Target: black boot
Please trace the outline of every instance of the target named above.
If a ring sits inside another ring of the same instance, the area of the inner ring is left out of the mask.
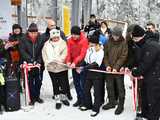
[[[53,101],[55,98],[54,94],[52,97]]]
[[[61,101],[64,105],[69,106],[70,104],[68,100],[61,100]]]
[[[73,98],[70,93],[68,95],[67,93],[67,98],[70,100],[74,99]]]
[[[114,106],[116,105],[115,102],[110,102],[106,104],[101,108],[105,110],[111,109],[116,107]]]
[[[38,97],[37,99],[36,97],[36,100],[37,102],[42,104],[43,103],[44,103],[43,99],[42,99]]]
[[[66,95],[65,94],[61,94],[60,96],[60,100],[64,105],[69,106],[70,104],[68,100]]]
[[[36,101],[35,97],[34,99],[31,99],[31,101],[29,103],[30,106],[34,106],[34,105]]]
[[[60,109],[62,105],[60,99],[60,95],[55,95],[56,107],[56,109]]]
[[[122,113],[124,109],[124,107],[122,106],[118,106],[115,111],[115,115],[118,115]]]
[[[2,110],[1,104],[0,106],[0,115],[3,113]]]
[[[124,99],[120,99],[118,105],[118,106],[115,111],[115,115],[118,115],[122,113],[124,109]]]
[[[77,100],[73,105],[73,107],[77,107],[81,105],[81,101],[79,100]]]
[[[60,109],[62,105],[60,102],[57,102],[56,105],[56,109]]]

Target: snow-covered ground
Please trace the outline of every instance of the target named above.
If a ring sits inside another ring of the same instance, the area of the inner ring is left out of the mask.
[[[45,72],[45,77],[44,77],[42,89],[41,94],[41,98],[45,101],[43,102],[45,103],[41,104],[36,103],[33,109],[31,109],[27,112],[21,109],[21,110],[13,112],[5,112],[1,115],[0,116],[0,120],[133,120],[135,116],[135,114],[133,111],[132,102],[131,89],[129,89],[129,85],[130,83],[128,79],[126,77],[125,81],[126,89],[126,94],[125,107],[124,112],[120,115],[117,116],[113,114],[115,109],[113,109],[105,111],[101,109],[100,113],[95,117],[90,117],[91,110],[82,112],[78,108],[72,107],[72,105],[76,100],[76,95],[75,90],[73,87],[71,90],[71,94],[72,92],[73,99],[70,103],[70,105],[69,107],[65,106],[61,106],[63,107],[59,110],[56,110],[55,107],[55,102],[52,98],[52,89],[51,82],[47,74]],[[24,104],[23,101],[22,104]]]

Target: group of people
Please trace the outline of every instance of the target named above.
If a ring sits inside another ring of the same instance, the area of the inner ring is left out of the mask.
[[[4,50],[8,52],[7,71],[8,74],[10,70],[9,68],[16,69],[16,76],[19,81],[20,75],[19,65],[25,62],[35,65],[41,65],[40,69],[36,68],[30,70],[28,75],[30,95],[31,99],[30,105],[34,105],[36,102],[41,103],[45,102],[40,97],[40,89],[42,84],[43,72],[45,68],[48,71],[52,82],[53,90],[53,98],[56,102],[55,108],[60,109],[63,105],[70,106],[69,100],[72,100],[68,78],[68,69],[72,69],[73,81],[77,96],[77,101],[72,105],[79,108],[81,111],[92,110],[91,117],[97,116],[100,111],[100,106],[104,110],[112,109],[116,107],[115,111],[115,115],[118,115],[122,113],[124,109],[125,97],[124,75],[115,75],[114,73],[120,72],[129,71],[133,77],[137,77],[142,76],[143,79],[138,81],[138,89],[140,100],[140,111],[137,115],[137,119],[147,118],[149,120],[158,120],[160,115],[160,97],[159,93],[160,89],[160,61],[160,56],[159,35],[157,31],[155,31],[155,26],[152,22],[147,24],[146,31],[140,26],[136,24],[133,24],[128,27],[125,39],[122,34],[123,31],[121,27],[116,26],[112,29],[109,28],[105,20],[100,23],[96,20],[96,16],[92,14],[88,23],[85,27],[83,32],[78,26],[72,26],[71,31],[71,35],[67,39],[65,35],[56,24],[55,20],[48,20],[48,25],[45,33],[41,34],[38,32],[38,28],[35,23],[31,23],[26,34],[22,34],[22,28],[17,24],[13,25],[13,32],[10,36],[8,42],[4,46]],[[91,90],[92,86],[94,93],[94,103],[92,100]],[[98,71],[112,72],[113,74],[106,74]],[[107,90],[107,99],[105,100],[105,85]]]

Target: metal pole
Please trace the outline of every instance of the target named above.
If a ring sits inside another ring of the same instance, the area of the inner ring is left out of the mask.
[[[92,12],[92,0],[89,0],[88,2],[89,6],[88,10],[89,8],[89,16]]]
[[[89,17],[92,12],[92,0],[84,0],[83,6],[84,8],[84,24],[88,24],[87,23],[89,19]]]
[[[17,12],[18,20],[18,24],[21,25],[21,5],[18,5],[17,8]]]
[[[80,0],[72,0],[72,15],[71,22],[71,26],[78,25],[79,25],[80,16],[79,15],[79,11],[80,9],[79,4]]]
[[[52,19],[54,19],[57,23],[57,0],[52,0],[53,10],[52,15]]]
[[[26,28],[28,25],[28,0],[26,0],[26,4],[25,2],[26,6],[26,10],[25,8],[26,12]]]

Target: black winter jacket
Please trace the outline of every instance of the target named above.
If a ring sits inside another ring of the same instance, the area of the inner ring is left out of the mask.
[[[44,63],[42,61],[42,53],[43,41],[40,35],[39,34],[35,43],[32,43],[32,42],[28,36],[27,33],[22,40],[20,42],[20,51],[23,63],[25,60],[27,63],[31,63],[36,62],[40,64]]]
[[[160,79],[159,81],[160,77],[160,46],[157,42],[149,40],[141,40],[141,41],[135,44],[134,43],[133,49],[135,53],[135,65],[133,66],[137,67],[141,75],[143,75],[145,82],[151,83],[156,82],[160,84]]]

